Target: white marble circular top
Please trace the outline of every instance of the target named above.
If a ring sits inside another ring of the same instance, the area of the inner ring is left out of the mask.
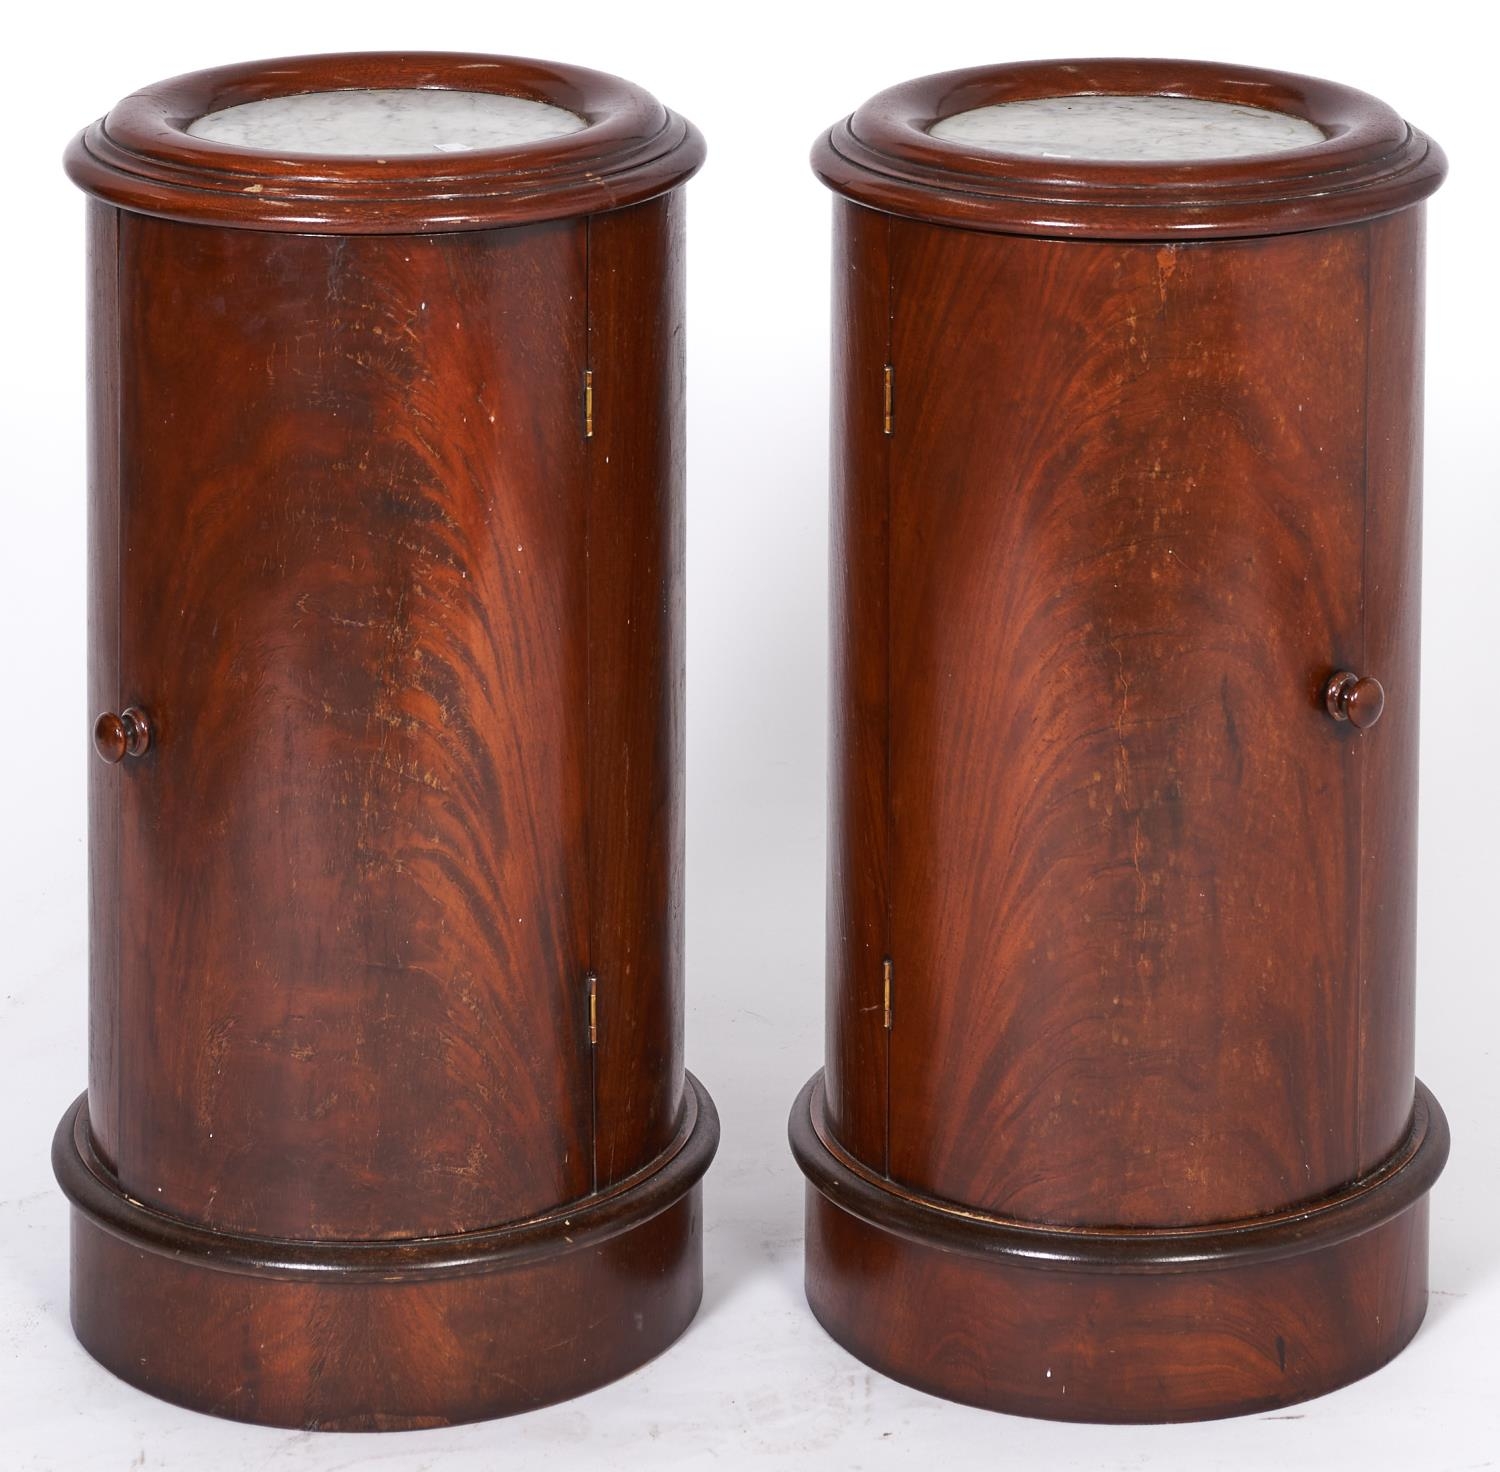
[[[1175,162],[1260,155],[1320,143],[1326,136],[1315,124],[1290,114],[1254,107],[1173,96],[1082,94],[1003,103],[977,108],[938,120],[928,131],[934,137],[988,151],[1056,159]]]
[[[264,151],[333,156],[385,157],[501,148],[567,135],[585,128],[585,119],[557,106],[513,95],[430,88],[402,88],[381,90],[355,89],[294,94],[242,104],[198,117],[186,130],[196,138]]]

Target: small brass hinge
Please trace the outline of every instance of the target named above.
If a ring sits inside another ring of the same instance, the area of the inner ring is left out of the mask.
[[[892,1026],[892,1001],[893,963],[890,958],[885,958],[883,964],[883,1025],[886,1030],[890,1030]]]
[[[883,374],[883,433],[889,437],[893,431],[893,382],[894,374],[893,365],[885,364]]]
[[[597,975],[589,972],[586,976],[586,982],[588,993],[588,1042],[591,1047],[597,1045],[598,1035],[597,996]]]
[[[586,438],[592,438],[594,431],[594,405],[593,372],[590,368],[584,371],[584,391],[583,395],[584,413],[584,432]]]

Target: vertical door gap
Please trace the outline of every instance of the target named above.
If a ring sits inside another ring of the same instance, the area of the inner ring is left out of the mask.
[[[121,290],[125,212],[113,207],[113,254],[110,314],[110,339],[106,350],[112,355],[110,392],[112,424],[115,534],[114,625],[116,647],[113,671],[114,711],[122,710],[125,681],[123,661],[126,584],[123,578],[125,509],[123,334]],[[113,937],[111,965],[114,1016],[109,1026],[118,1029],[124,1016],[123,993],[123,915],[122,892],[124,780],[111,782],[113,815],[113,871],[110,885]],[[120,1180],[132,1180],[131,1166],[127,1164],[125,1125],[124,1049],[117,1037],[112,1040],[114,1097],[112,1126],[115,1170]],[[99,712],[91,711],[88,719],[93,720]],[[90,954],[90,968],[96,963]]]
[[[600,948],[596,931],[597,916],[594,901],[596,858],[593,847],[594,767],[593,599],[592,584],[592,515],[595,490],[595,460],[592,447],[594,425],[593,398],[591,289],[592,281],[592,220],[586,217],[583,224],[584,283],[583,344],[585,495],[583,522],[584,636],[584,694],[583,787],[584,801],[583,824],[585,908],[585,968],[587,992],[587,1028],[589,1107],[589,1175],[591,1195],[598,1191],[598,1158],[597,967]]]
[[[1357,765],[1355,788],[1355,862],[1353,875],[1355,991],[1354,1044],[1353,1170],[1356,1174],[1364,1169],[1365,1145],[1365,1108],[1364,1045],[1366,982],[1363,960],[1366,917],[1364,904],[1366,763],[1363,743],[1354,742],[1352,758]],[[1374,315],[1373,236],[1377,221],[1367,221],[1360,230],[1364,253],[1365,314],[1362,416],[1362,459],[1360,485],[1360,534],[1361,538],[1358,671],[1369,674],[1369,646],[1366,609],[1369,571],[1370,451],[1371,354]]]
[[[597,1048],[599,1032],[598,1009],[598,977],[591,970],[586,976],[590,1088],[590,1193],[598,1192],[598,1086]]]
[[[890,1002],[894,947],[894,899],[897,877],[897,851],[892,792],[893,602],[895,590],[892,572],[892,550],[894,538],[892,449],[894,364],[895,242],[892,217],[885,217],[887,281],[886,340],[884,358],[884,463],[886,504],[884,538],[886,596],[885,661],[885,760],[884,793],[886,836],[884,983],[885,989],[883,1174],[890,1179],[892,1162],[892,1085],[893,1059]]]

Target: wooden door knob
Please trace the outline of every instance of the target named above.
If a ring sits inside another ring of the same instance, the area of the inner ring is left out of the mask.
[[[100,757],[110,764],[118,764],[127,755],[134,757],[142,756],[150,747],[151,727],[145,712],[138,707],[130,707],[119,713],[107,712],[100,715],[95,722],[93,733],[94,744]]]
[[[1350,671],[1340,671],[1331,676],[1325,688],[1325,701],[1328,712],[1336,721],[1348,721],[1361,731],[1370,728],[1378,721],[1384,708],[1385,696],[1382,684],[1373,677],[1360,677]]]

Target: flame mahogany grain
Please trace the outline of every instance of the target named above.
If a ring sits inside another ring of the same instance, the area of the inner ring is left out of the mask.
[[[1195,247],[1086,245],[927,228],[901,220],[894,225],[895,345],[902,431],[891,440],[891,745],[896,965],[901,1023],[891,1031],[891,1174],[934,1194],[1051,1223],[1192,1223],[1249,1215],[1331,1190],[1357,1175],[1359,742],[1315,703],[1321,651],[1342,662],[1360,645],[1365,379],[1364,234],[1349,229]],[[981,398],[954,400],[953,385],[984,385]],[[1117,1151],[1100,1171],[1099,1141]]]
[[[586,443],[571,412],[584,367],[585,226],[569,221],[437,237],[268,236],[184,225],[125,213],[121,221],[125,581],[120,662],[128,696],[153,710],[158,740],[121,784],[122,897],[119,912],[122,1013],[150,1021],[122,1038],[120,1182],[134,1196],[225,1230],[285,1237],[407,1237],[471,1230],[590,1191],[590,1059],[583,975],[587,969],[586,724],[558,715],[587,709]]]
[[[636,88],[589,72],[495,59],[359,57],[262,64],[180,79],[129,99],[74,145],[69,162],[91,200],[91,712],[148,711],[150,747],[113,767],[91,756],[91,1052],[87,1114],[58,1132],[57,1171],[75,1206],[73,1308],[79,1338],[103,1362],[142,1388],[203,1410],[286,1426],[385,1429],[500,1415],[574,1394],[632,1369],[683,1332],[701,1296],[700,1180],[718,1139],[712,1103],[684,1072],[682,1034],[683,181],[702,157],[696,133]],[[452,166],[477,193],[460,229],[447,203],[424,202],[434,162],[339,163],[322,184],[342,202],[291,232],[282,206],[318,169],[197,142],[181,130],[196,112],[292,84],[432,83],[525,90],[585,111],[592,125],[554,149],[467,155]],[[230,206],[218,190],[231,153],[267,183]],[[149,150],[109,170],[122,139]],[[593,381],[592,436],[583,411],[585,372]]]
[[[814,149],[835,200],[828,1066],[793,1111],[793,1145],[809,1180],[808,1299],[830,1332],[873,1365],[928,1390],[1008,1411],[1087,1420],[1172,1420],[1244,1412],[1317,1394],[1384,1364],[1416,1330],[1425,1304],[1426,1194],[1447,1153],[1446,1124],[1415,1081],[1412,1040],[1419,557],[1422,199],[1441,179],[1441,153],[1375,99],[1302,77],[1177,63],[1092,62],[991,68],[911,82],[873,100]],[[1329,142],[1288,156],[1179,166],[1075,164],[966,154],[925,134],[933,118],[1003,99],[1068,91],[1161,91],[1286,107],[1326,126]],[[1361,721],[1330,719],[1324,689],[1344,669],[1371,677]],[[1200,1233],[1201,1253],[1158,1259],[1160,1233]]]

